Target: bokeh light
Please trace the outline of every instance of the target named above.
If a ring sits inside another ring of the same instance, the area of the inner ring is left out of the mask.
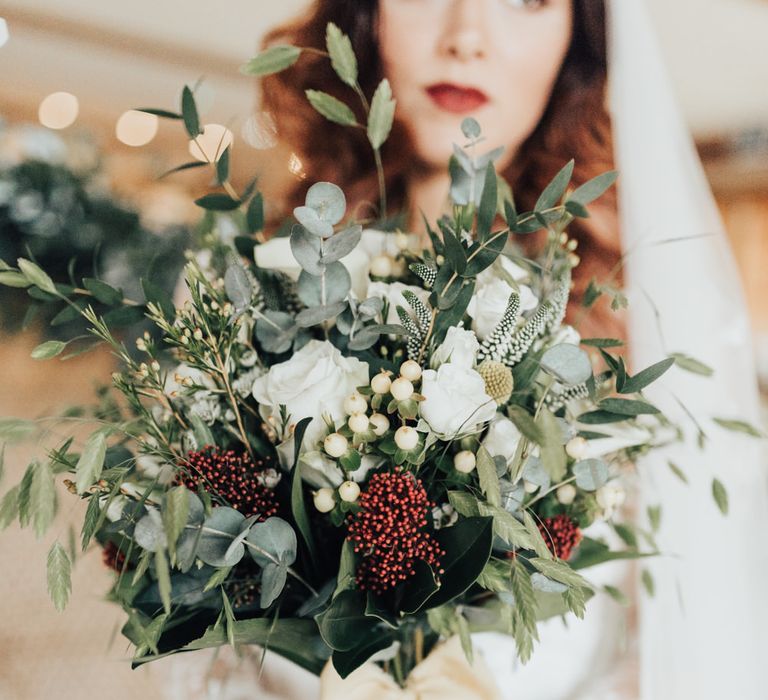
[[[157,133],[159,120],[157,116],[143,112],[134,110],[130,110],[123,113],[118,120],[116,126],[116,137],[123,143],[129,146],[135,147],[144,146],[153,140]]]
[[[255,149],[261,150],[273,148],[277,143],[277,128],[274,119],[270,113],[262,111],[250,116],[245,122],[242,129],[242,135],[245,142]]]
[[[189,141],[189,152],[194,158],[203,162],[216,161],[228,146],[232,144],[234,139],[231,131],[226,127],[222,125],[213,123],[204,125],[202,134],[195,140]]]
[[[72,94],[65,92],[57,92],[49,95],[42,100],[40,104],[38,114],[39,120],[42,125],[52,129],[63,129],[69,127],[77,118],[79,111],[79,104],[77,98]]]
[[[9,32],[6,20],[0,17],[0,47],[4,46],[7,42],[9,38]]]

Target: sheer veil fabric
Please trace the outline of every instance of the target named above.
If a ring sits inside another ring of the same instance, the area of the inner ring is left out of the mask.
[[[629,311],[630,358],[637,369],[661,359],[668,352],[683,352],[698,358],[716,370],[711,378],[703,379],[672,368],[650,396],[692,436],[696,429],[676,399],[682,401],[708,435],[705,451],[698,451],[693,438],[665,453],[653,454],[640,465],[645,502],[662,504],[662,525],[657,541],[665,556],[648,564],[656,580],[656,598],[642,597],[640,611],[640,678],[642,700],[690,697],[706,700],[725,696],[747,700],[767,697],[762,667],[768,651],[768,600],[764,584],[768,571],[768,549],[760,536],[768,531],[768,462],[763,442],[726,431],[712,422],[712,417],[739,418],[759,424],[759,408],[748,315],[739,277],[715,202],[689,134],[676,104],[644,0],[611,0],[610,91],[617,165],[621,173],[619,194]],[[731,502],[728,517],[720,515],[712,499],[713,476],[725,485]],[[670,458],[685,470],[690,485],[683,485],[665,464]]]
[[[702,378],[673,367],[648,396],[687,430],[688,442],[647,456],[639,466],[642,502],[663,506],[657,542],[664,555],[644,563],[655,579],[656,597],[641,596],[639,611],[640,696],[643,700],[716,699],[758,700],[767,696],[762,670],[768,647],[768,596],[763,589],[768,578],[768,462],[763,442],[725,430],[712,422],[712,417],[739,418],[758,424],[758,399],[747,310],[734,260],[712,195],[689,134],[675,101],[644,0],[609,0],[610,98],[619,181],[620,211],[629,312],[630,360],[635,372],[675,352],[690,354],[715,369],[714,377]],[[607,700],[621,697],[601,684],[615,662],[623,621],[616,605],[600,593],[588,603],[585,621],[552,619],[541,626],[541,642],[528,666],[516,664],[513,639],[499,634],[475,634],[475,649],[482,654],[504,698],[521,700]],[[318,680],[279,657],[270,654],[260,685],[269,697],[308,698],[319,696]],[[610,563],[585,572],[592,583],[619,585],[626,576],[625,564]],[[722,516],[711,497],[714,476],[726,486],[730,502],[730,515]],[[697,449],[693,422],[680,401],[709,436],[704,451]],[[684,485],[668,468],[669,459],[684,469],[690,484]],[[206,664],[191,657],[182,664],[190,672]]]

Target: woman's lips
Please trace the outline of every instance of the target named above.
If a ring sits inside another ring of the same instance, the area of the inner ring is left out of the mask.
[[[426,92],[437,106],[446,111],[459,114],[473,111],[485,104],[488,100],[487,96],[481,91],[475,88],[460,86],[448,83],[433,84],[426,88]]]

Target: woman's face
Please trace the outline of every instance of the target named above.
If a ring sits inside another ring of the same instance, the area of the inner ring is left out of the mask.
[[[507,165],[541,119],[570,43],[572,32],[572,0],[379,0],[378,38],[385,77],[389,78],[397,105],[397,115],[410,134],[419,159],[429,167],[444,169],[452,152],[452,144],[464,140],[459,126],[465,117],[472,116],[481,124],[487,148],[506,147],[498,165]]]

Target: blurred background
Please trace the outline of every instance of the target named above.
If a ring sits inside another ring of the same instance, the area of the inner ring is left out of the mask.
[[[0,260],[11,262],[30,251],[45,268],[66,275],[69,258],[76,254],[75,275],[90,276],[94,270],[129,293],[151,266],[161,270],[172,285],[186,247],[194,240],[198,215],[190,196],[207,188],[207,176],[194,169],[158,179],[168,169],[201,156],[190,151],[178,123],[130,111],[139,106],[177,111],[181,86],[201,84],[195,94],[214,149],[222,135],[236,143],[232,179],[241,187],[256,174],[267,201],[278,196],[285,180],[305,176],[298,158],[276,146],[280,118],[260,112],[251,80],[239,74],[238,67],[253,55],[264,31],[304,8],[308,0],[230,0],[224,3],[135,0],[127,2],[84,0],[0,0]],[[755,334],[755,351],[764,386],[768,392],[768,201],[768,3],[763,0],[650,0],[651,9],[677,91],[719,202],[743,276]],[[119,635],[120,613],[101,601],[110,577],[96,556],[86,556],[75,566],[73,599],[65,615],[56,616],[45,592],[45,556],[49,543],[11,526],[0,539],[0,700],[79,698],[107,693],[114,698],[173,698],[172,674],[183,673],[183,663],[131,671],[125,660],[130,653]],[[65,373],[57,362],[40,363],[28,357],[50,319],[35,315],[23,290],[0,295],[0,418],[44,416],[92,396],[95,384],[108,378],[112,361],[106,352],[70,359]],[[5,483],[0,483],[0,494],[17,481],[30,453],[10,447],[5,456]],[[83,332],[66,313],[48,333],[67,338]],[[58,536],[64,540],[78,503],[64,498]]]

